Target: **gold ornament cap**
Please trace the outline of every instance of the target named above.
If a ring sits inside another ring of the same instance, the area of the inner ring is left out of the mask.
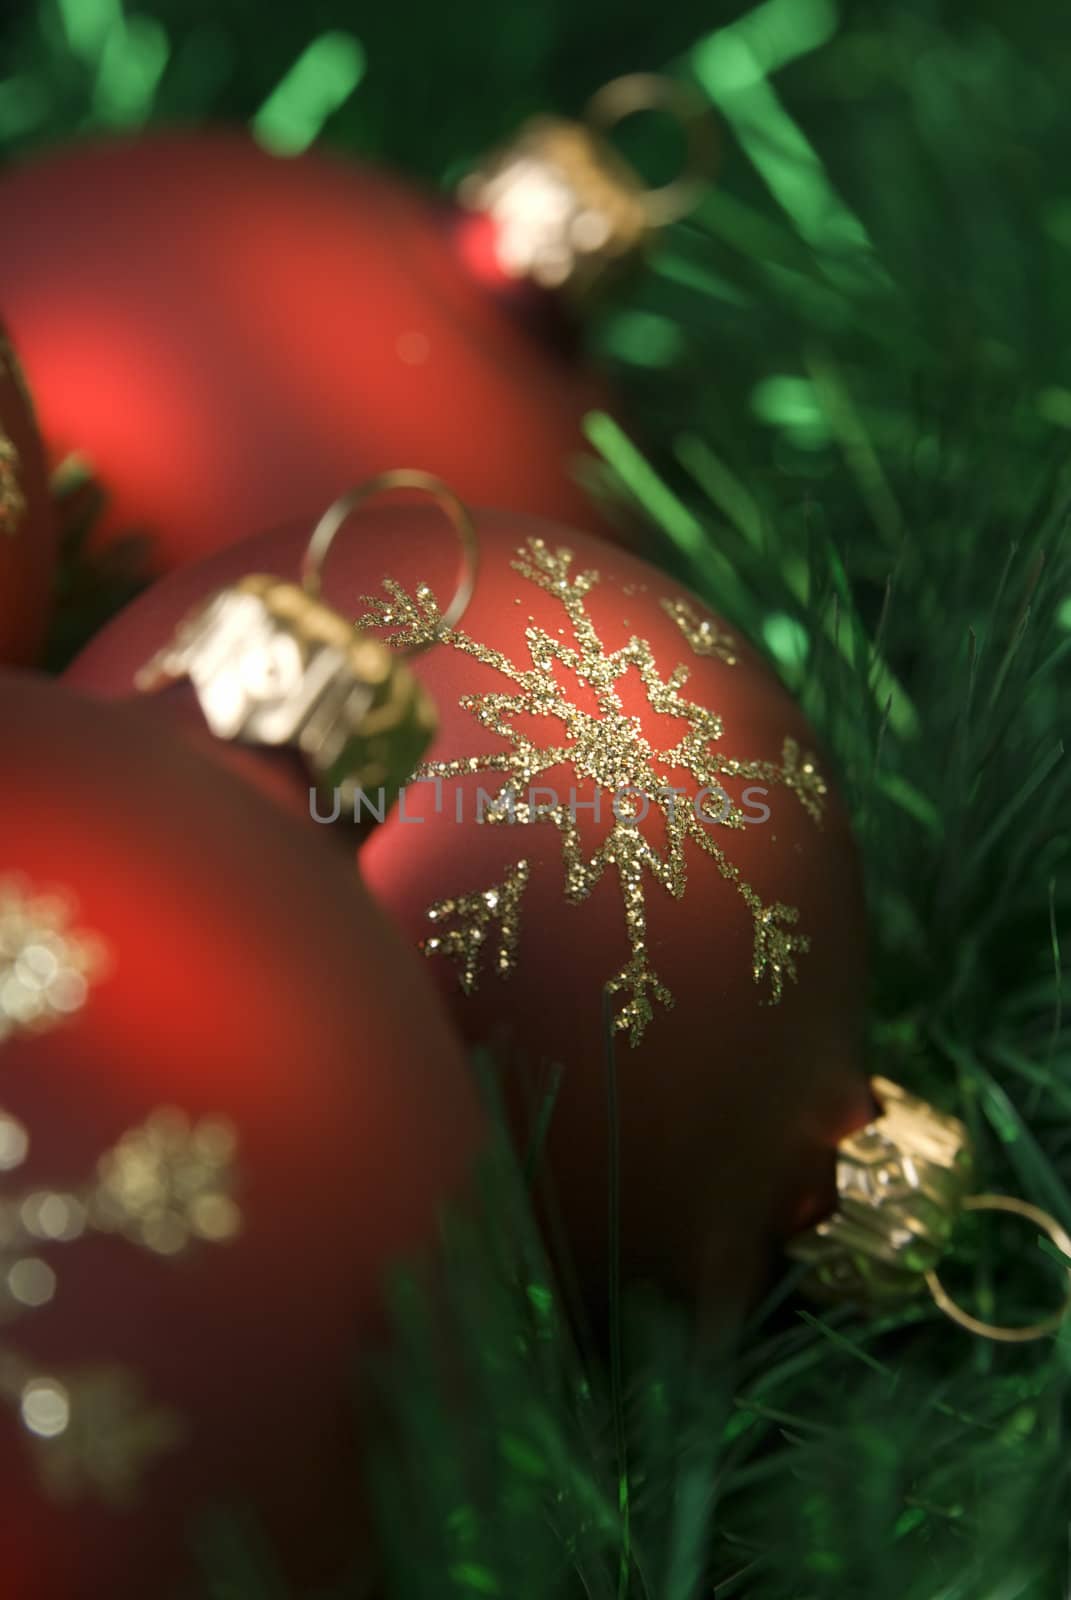
[[[956,1225],[964,1211],[1000,1211],[1023,1217],[1045,1234],[1065,1256],[1071,1257],[1071,1238],[1051,1215],[1014,1196],[971,1193],[974,1165],[967,1127],[961,1120],[943,1113],[886,1078],[874,1077],[870,1087],[881,1112],[872,1122],[841,1140],[837,1155],[837,1208],[831,1216],[789,1242],[788,1255],[808,1268],[802,1287],[819,1301],[852,1301],[877,1311],[926,1292],[947,1316],[978,1336],[1004,1342],[1025,1342],[1056,1332],[1071,1309],[1071,1271],[1065,1304],[1048,1318],[1027,1326],[1002,1326],[979,1321],[954,1302],[937,1275],[937,1267],[947,1252]]]
[[[611,274],[640,256],[656,230],[691,211],[707,186],[714,165],[715,139],[711,109],[697,90],[658,75],[634,74],[610,82],[594,96],[580,122],[542,115],[526,122],[513,139],[496,151],[462,181],[457,194],[463,206],[486,215],[495,223],[497,264],[506,275],[581,299]],[[651,190],[606,138],[609,130],[632,113],[650,110],[663,110],[679,122],[688,139],[687,169],[669,184]]]
[[[405,663],[372,637],[357,634],[339,613],[310,597],[300,586],[266,575],[252,575],[217,593],[182,622],[174,640],[137,674],[136,687],[147,693],[186,678],[191,684],[210,732],[221,740],[295,749],[305,758],[315,787],[323,795],[338,796],[344,808],[352,808],[363,793],[379,812],[381,795],[391,804],[432,740],[438,722],[431,699]]]
[[[317,793],[328,801],[334,815],[360,817],[366,807],[380,821],[421,761],[439,725],[434,704],[403,655],[358,629],[321,599],[323,562],[347,518],[370,498],[398,488],[429,493],[446,513],[461,543],[465,565],[443,625],[450,625],[463,613],[474,588],[478,552],[475,531],[467,508],[442,481],[417,470],[399,469],[373,479],[335,501],[316,525],[305,555],[300,584],[256,573],[212,595],[181,622],[173,640],[137,673],[134,685],[144,693],[187,680],[192,686],[209,731],[221,740],[295,750],[305,761]]]

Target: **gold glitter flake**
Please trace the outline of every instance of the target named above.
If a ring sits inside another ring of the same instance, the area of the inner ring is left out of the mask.
[[[586,900],[607,869],[617,873],[630,957],[606,982],[611,993],[623,996],[614,1020],[636,1045],[652,1020],[655,1003],[669,1007],[674,997],[653,969],[647,936],[647,880],[681,900],[686,890],[685,840],[691,840],[736,889],[753,921],[753,976],[772,1005],[781,998],[785,981],[797,979],[796,956],[810,948],[806,935],[795,931],[799,912],[779,902],[766,905],[717,840],[722,829],[741,830],[746,820],[720,782],[725,777],[776,784],[793,792],[815,822],[820,823],[826,788],[812,757],[786,738],[780,763],[733,758],[716,750],[724,730],[720,715],[681,696],[690,670],[679,663],[667,679],[660,675],[650,644],[634,635],[620,650],[607,651],[586,611],[586,597],[600,580],[596,571],[575,571],[573,553],[533,538],[517,551],[514,570],[558,600],[571,627],[572,643],[530,624],[525,633],[532,666],[522,666],[461,630],[445,629],[432,591],[421,583],[411,595],[393,579],[384,580],[385,599],[365,597],[369,610],[356,625],[385,628],[396,645],[444,644],[495,670],[513,685],[513,692],[470,694],[460,700],[479,726],[509,741],[508,749],[424,764],[419,779],[450,779],[483,772],[502,774],[504,781],[487,821],[551,824],[561,833],[566,898],[575,904]],[[532,805],[528,794],[539,778],[561,764],[614,796],[613,821],[604,841],[591,857],[585,855],[572,805]],[[460,962],[462,987],[471,992],[477,981],[489,929],[499,907],[485,905],[478,892],[438,903],[430,912],[433,923],[456,914],[461,927],[425,941],[427,954],[447,954]],[[682,723],[679,743],[659,750],[646,739],[639,718],[628,714],[615,685],[630,672],[638,673],[652,711]],[[732,642],[712,624],[705,624],[686,602],[667,602],[666,607],[696,652],[728,660]],[[510,947],[499,937],[496,969],[505,976],[513,967],[519,930],[519,889],[509,909]],[[557,664],[594,695],[598,712],[580,710],[554,672]],[[542,743],[520,732],[516,721],[544,716],[561,731]],[[660,853],[642,830],[647,814],[662,816],[665,844]],[[672,770],[688,772],[696,787],[691,795],[673,791]]]
[[[502,978],[508,977],[516,965],[520,902],[528,880],[529,865],[523,858],[508,872],[502,883],[480,892],[439,901],[428,910],[428,919],[438,927],[452,920],[457,924],[425,940],[424,948],[427,955],[441,953],[459,961],[459,984],[467,995],[476,989],[479,969],[489,937],[497,929],[493,957],[494,970]]]
[[[106,964],[102,941],[82,931],[70,931],[71,910],[60,898],[30,894],[21,880],[0,878],[0,1045],[15,1033],[47,1030],[69,1018],[85,1004],[92,982],[101,976]]]
[[[20,459],[18,451],[12,440],[0,430],[0,537],[15,537],[23,523],[27,504],[20,480]]]
[[[229,1242],[238,1234],[241,1218],[234,1198],[236,1138],[230,1123],[212,1117],[193,1124],[181,1111],[161,1110],[123,1137],[100,1161],[92,1183],[70,1191],[37,1189],[0,1197],[0,1322],[16,1322],[52,1301],[59,1276],[43,1255],[93,1233],[116,1234],[154,1254],[172,1255],[199,1241]],[[16,1347],[0,1341],[0,1401],[18,1420],[32,1447],[41,1485],[46,1493],[62,1500],[90,1494],[109,1504],[124,1505],[132,1499],[148,1466],[156,1457],[179,1446],[185,1434],[180,1417],[147,1401],[135,1376],[117,1367],[101,1367],[66,1373],[42,1372]],[[31,1144],[28,1132],[15,1118],[0,1110],[0,1173],[15,1171],[25,1162]]]
[[[19,1357],[4,1359],[0,1353],[0,1399],[18,1413],[30,1444],[39,1482],[49,1499],[68,1503],[89,1496],[118,1511],[135,1504],[142,1480],[155,1460],[182,1445],[188,1433],[177,1413],[150,1404],[136,1378],[120,1367],[90,1367],[66,1374],[63,1380],[39,1373]]]
[[[24,521],[27,505],[20,479],[21,462],[16,446],[6,433],[0,430],[0,537],[15,537]],[[7,372],[32,414],[32,407],[21,368],[5,336],[0,332],[0,380]]]
[[[132,1242],[161,1255],[177,1254],[196,1240],[224,1242],[237,1236],[241,1217],[231,1194],[236,1138],[232,1124],[221,1119],[205,1119],[193,1126],[180,1110],[160,1110],[141,1127],[125,1134],[115,1148],[100,1159],[92,1215],[98,1229],[120,1233]]]
[[[721,628],[713,618],[702,618],[688,601],[681,599],[662,599],[661,608],[676,624],[697,655],[718,658],[728,665],[736,665],[738,661],[736,641],[733,635]]]

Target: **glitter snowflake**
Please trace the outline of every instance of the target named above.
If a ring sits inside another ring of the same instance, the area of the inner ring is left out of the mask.
[[[227,1243],[236,1237],[242,1220],[234,1197],[236,1140],[233,1128],[224,1119],[206,1118],[194,1124],[179,1110],[160,1109],[101,1156],[89,1181],[71,1190],[35,1187],[9,1192],[1,1180],[23,1168],[30,1151],[30,1133],[15,1117],[0,1109],[0,1325],[18,1324],[52,1302],[62,1287],[53,1261],[57,1252],[93,1235],[113,1235],[155,1255],[172,1256],[200,1242]],[[17,1418],[31,1443],[42,1488],[60,1499],[92,1494],[110,1504],[124,1504],[135,1494],[142,1474],[153,1459],[182,1441],[182,1420],[147,1399],[136,1376],[117,1366],[89,1367],[61,1374],[42,1370],[12,1342],[0,1338],[0,1404]],[[33,1034],[62,1025],[86,1006],[94,982],[107,968],[102,941],[73,926],[73,906],[63,897],[33,893],[22,879],[0,878],[0,1064],[5,1041],[20,1033]]]
[[[115,1234],[152,1253],[172,1256],[195,1242],[227,1243],[238,1234],[241,1218],[233,1196],[235,1138],[229,1123],[211,1118],[192,1125],[180,1111],[162,1110],[128,1133],[100,1159],[91,1182],[68,1191],[37,1188],[11,1194],[0,1192],[0,1323],[19,1322],[50,1303],[60,1290],[60,1275],[42,1253],[73,1246],[91,1234]],[[146,1464],[182,1439],[181,1419],[147,1402],[135,1376],[117,1367],[93,1367],[62,1374],[43,1372],[15,1346],[0,1340],[0,1403],[13,1411],[32,1441],[42,1485],[63,1499],[89,1492],[110,1503],[123,1503],[133,1495]],[[23,1166],[30,1149],[29,1133],[15,1118],[0,1110],[0,1173],[14,1172]]]
[[[72,907],[60,896],[35,894],[18,878],[0,877],[0,1044],[13,1033],[46,1031],[77,1012],[85,1002],[92,982],[102,975],[108,962],[100,941],[72,926]]]
[[[691,841],[737,891],[753,922],[753,975],[771,1005],[781,998],[785,981],[797,979],[796,957],[810,948],[806,934],[795,931],[799,912],[780,902],[765,904],[720,843],[718,835],[745,827],[744,815],[722,786],[723,778],[752,779],[790,789],[817,825],[821,820],[827,788],[812,759],[786,738],[780,763],[733,758],[716,748],[724,732],[721,716],[681,695],[690,669],[679,663],[667,678],[660,675],[650,643],[634,636],[619,650],[607,650],[587,612],[586,597],[601,579],[596,571],[575,571],[572,552],[529,538],[511,565],[523,578],[555,597],[572,629],[572,641],[531,624],[525,631],[531,665],[520,665],[459,629],[446,629],[431,589],[420,584],[412,595],[391,578],[384,581],[385,598],[364,597],[368,610],[357,626],[383,628],[397,646],[439,644],[467,654],[509,680],[510,691],[467,694],[460,700],[480,727],[508,741],[507,749],[424,764],[416,779],[454,779],[481,772],[503,776],[488,822],[545,823],[561,835],[566,899],[583,903],[607,871],[617,874],[630,956],[606,985],[618,997],[614,1024],[638,1044],[654,1014],[654,1003],[671,1007],[674,996],[653,968],[647,935],[648,882],[681,900],[687,888],[686,841]],[[458,961],[462,988],[474,989],[494,930],[498,930],[492,965],[500,977],[516,967],[521,905],[529,867],[522,859],[500,885],[436,903],[427,913],[437,931],[424,942],[427,954],[447,954]],[[542,776],[563,765],[613,797],[612,822],[601,845],[589,856],[583,849],[574,805],[532,803],[532,790]],[[683,600],[666,600],[661,603],[695,653],[736,665],[734,639]],[[640,718],[627,713],[617,686],[631,672],[639,676],[652,712],[681,723],[681,739],[670,748],[656,748],[645,736]],[[583,710],[559,679],[559,667],[595,698],[596,711]],[[531,717],[545,718],[550,729],[546,743],[527,736],[516,724]],[[656,813],[664,820],[664,847],[656,848],[645,835],[643,821]],[[695,794],[673,792],[672,771],[687,771],[695,785]]]
[[[26,501],[20,480],[20,457],[14,442],[0,428],[0,536],[14,537],[19,530],[26,512]],[[0,334],[0,383],[8,375],[25,396],[21,372],[5,339]]]

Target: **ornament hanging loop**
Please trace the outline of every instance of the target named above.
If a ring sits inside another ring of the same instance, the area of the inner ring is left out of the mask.
[[[709,103],[697,89],[673,79],[656,74],[635,73],[618,78],[604,85],[590,100],[583,115],[588,125],[604,136],[628,117],[641,112],[657,111],[667,113],[683,131],[687,144],[684,170],[667,184],[642,190],[637,196],[651,228],[662,228],[693,212],[709,187],[717,165],[718,149],[717,125]]]
[[[372,498],[397,490],[416,490],[430,495],[445,513],[456,533],[462,550],[461,574],[449,605],[442,615],[438,630],[439,634],[455,627],[467,609],[475,589],[479,557],[479,543],[472,517],[467,507],[448,485],[430,473],[415,469],[394,469],[382,473],[338,498],[323,515],[314,529],[302,562],[301,585],[311,598],[318,600],[322,597],[324,566],[333,543],[350,517]],[[435,638],[398,653],[411,657],[432,647],[437,642]]]
[[[696,87],[656,75],[635,74],[611,81],[595,94],[580,121],[548,115],[529,118],[512,140],[490,155],[461,182],[458,196],[464,206],[490,221],[495,261],[506,280],[526,281],[578,305],[642,257],[658,230],[696,208],[716,172],[717,126],[711,106]],[[687,147],[683,171],[668,184],[650,189],[607,134],[626,118],[642,111],[668,114],[683,131]]]
[[[944,1287],[934,1269],[926,1272],[926,1284],[933,1301],[947,1317],[969,1332],[991,1341],[1007,1343],[1026,1343],[1049,1336],[1057,1332],[1071,1311],[1071,1266],[1067,1270],[1068,1288],[1062,1306],[1047,1317],[1031,1324],[1015,1326],[988,1323],[974,1317],[955,1302]],[[1071,1237],[1049,1213],[1017,1197],[997,1194],[970,1195],[962,1204],[963,1211],[984,1212],[996,1211],[1021,1217],[1034,1224],[1041,1233],[1045,1234],[1064,1256],[1071,1259]]]

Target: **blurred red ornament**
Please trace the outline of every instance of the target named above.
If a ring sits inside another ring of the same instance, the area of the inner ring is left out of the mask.
[[[51,605],[56,555],[52,508],[44,456],[30,398],[18,360],[0,326],[0,663],[21,664],[32,662],[41,647]]]
[[[425,953],[467,1041],[499,1045],[521,1105],[539,1107],[552,1066],[562,1066],[547,1155],[570,1244],[596,1283],[606,1263],[608,1152],[604,1014],[613,1021],[620,1114],[623,1255],[630,1270],[672,1277],[714,1295],[728,1314],[756,1289],[773,1243],[831,1209],[836,1142],[872,1115],[861,1055],[866,976],[864,899],[848,819],[805,719],[767,667],[700,602],[646,564],[611,547],[525,517],[487,512],[476,516],[482,559],[474,597],[461,623],[410,664],[436,701],[442,726],[402,804],[360,852],[364,879]],[[327,599],[398,645],[428,644],[438,631],[437,608],[452,591],[455,558],[434,513],[419,507],[366,509],[329,560]],[[190,607],[249,570],[297,576],[308,534],[301,528],[259,538],[157,584],[98,638],[72,672],[91,692],[129,694],[138,668],[167,642]],[[295,784],[292,805],[308,809],[308,787]]]
[[[17,1600],[78,1600],[178,1593],[191,1518],[207,1506],[251,1508],[297,1578],[322,1579],[340,1554],[329,1541],[353,1524],[355,1466],[350,1379],[360,1344],[378,1331],[382,1272],[394,1259],[429,1242],[438,1205],[460,1187],[481,1139],[480,1118],[463,1061],[420,964],[319,840],[155,725],[150,709],[96,706],[54,685],[10,675],[0,680],[6,775],[0,802],[0,1373],[0,1572]]]
[[[0,290],[40,408],[42,430],[55,462],[77,452],[111,498],[100,535],[139,531],[152,536],[156,569],[169,569],[328,502],[357,479],[402,462],[440,473],[463,495],[607,531],[570,472],[585,447],[581,419],[610,402],[606,389],[578,360],[566,325],[546,292],[509,274],[493,245],[500,224],[423,194],[390,175],[318,153],[279,159],[239,132],[159,133],[62,149],[4,173],[0,193],[6,221]]]

